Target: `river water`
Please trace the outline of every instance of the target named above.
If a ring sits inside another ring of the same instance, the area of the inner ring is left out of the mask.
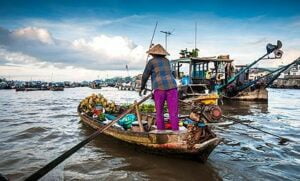
[[[269,89],[269,103],[228,102],[222,106],[224,114],[240,119],[251,125],[295,141],[283,145],[279,144],[279,139],[239,124],[235,124],[215,129],[216,133],[225,140],[215,149],[206,164],[201,164],[194,161],[160,156],[145,153],[129,145],[102,135],[81,149],[45,176],[42,180],[300,180],[300,90]],[[80,122],[76,112],[77,106],[81,99],[93,93],[102,93],[109,99],[119,103],[130,103],[138,98],[138,93],[131,91],[118,91],[113,88],[104,88],[100,90],[95,90],[87,88],[71,88],[61,92],[44,91],[28,92],[16,92],[12,90],[0,90],[0,173],[13,180],[23,180],[31,174],[62,153],[90,135],[94,131]]]

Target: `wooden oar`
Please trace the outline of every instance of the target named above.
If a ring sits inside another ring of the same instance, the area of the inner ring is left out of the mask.
[[[59,164],[76,152],[78,150],[84,146],[99,135],[110,127],[117,122],[126,115],[133,111],[135,108],[135,106],[139,105],[144,102],[152,96],[152,94],[150,94],[148,95],[138,102],[136,102],[127,110],[120,115],[113,121],[111,122],[101,129],[98,130],[92,134],[87,138],[70,149],[63,154],[58,157],[36,172],[34,173],[25,180],[27,181],[32,181],[40,179],[42,177],[54,168]]]

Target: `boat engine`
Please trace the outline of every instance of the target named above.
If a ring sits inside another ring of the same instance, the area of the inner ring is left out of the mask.
[[[200,118],[198,119],[204,120],[202,121],[213,123],[211,122],[216,122],[221,119],[222,115],[222,111],[220,107],[218,105],[208,104],[210,105],[200,104],[194,104],[193,107],[192,112],[196,113],[198,114]]]
[[[209,120],[207,121],[216,121],[221,119],[222,115],[222,111],[220,107],[216,105],[207,105],[205,106],[204,115],[207,117],[205,118]]]

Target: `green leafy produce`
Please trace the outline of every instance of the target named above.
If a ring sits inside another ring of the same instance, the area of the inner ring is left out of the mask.
[[[148,113],[152,113],[155,112],[155,108],[154,104],[142,104],[142,106],[141,104],[139,108],[140,112]]]
[[[98,120],[102,122],[103,121],[105,121],[105,117],[106,118],[104,113],[103,113],[98,116]]]

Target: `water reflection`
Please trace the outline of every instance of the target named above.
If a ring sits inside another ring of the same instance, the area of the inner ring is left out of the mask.
[[[268,102],[264,102],[246,101],[240,101],[224,100],[222,105],[221,103],[220,105],[225,115],[241,115],[243,116],[248,115],[252,115],[258,113],[268,114]]]
[[[157,180],[174,180],[176,177],[176,180],[199,180],[199,178],[206,180],[222,180],[221,178],[215,170],[215,169],[209,162],[205,164],[200,164],[194,161],[181,159],[149,154],[144,152],[138,147],[131,145],[104,135],[100,135],[101,139],[97,139],[93,141],[90,145],[104,153],[109,154],[111,158],[123,160],[123,164],[118,165],[117,167],[112,170],[116,171],[139,172],[144,173],[139,175],[141,179],[142,178]],[[86,136],[90,135],[94,130],[84,126]],[[197,173],[197,176],[194,174]]]

